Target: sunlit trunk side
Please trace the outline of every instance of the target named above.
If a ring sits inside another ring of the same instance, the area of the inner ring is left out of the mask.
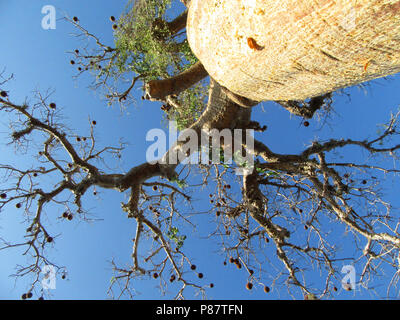
[[[373,79],[400,72],[400,0],[368,0],[360,1],[338,0],[257,0],[253,1],[209,0],[192,0],[189,9],[187,27],[187,37],[192,50],[202,63],[210,75],[223,86],[235,93],[253,100],[302,100]]]

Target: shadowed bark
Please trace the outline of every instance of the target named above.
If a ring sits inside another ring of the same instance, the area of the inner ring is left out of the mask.
[[[167,79],[150,81],[146,84],[145,88],[146,92],[146,98],[150,100],[165,100],[167,96],[172,95],[176,95],[182,92],[195,84],[200,81],[208,75],[201,62],[197,62],[192,66],[188,69],[181,73],[173,77]]]
[[[154,37],[160,40],[165,40],[166,37],[172,37],[174,36],[180,31],[186,27],[187,17],[187,10],[186,10],[173,20],[171,21],[166,21],[160,18],[155,19],[152,25],[152,30]]]

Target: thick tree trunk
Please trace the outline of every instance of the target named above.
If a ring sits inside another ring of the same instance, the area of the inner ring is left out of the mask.
[[[186,10],[172,21],[167,23],[167,26],[169,31],[171,35],[174,35],[186,27],[187,19],[187,10]]]
[[[166,96],[176,94],[178,94],[187,89],[207,76],[209,75],[201,63],[197,62],[192,66],[188,69],[181,73],[173,77],[166,79],[149,81],[146,85],[146,95],[148,99],[153,100],[165,100]]]
[[[153,30],[153,34],[159,39],[163,39],[167,36],[173,36],[186,27],[187,19],[187,10],[186,10],[173,20],[169,22],[164,20],[160,18],[155,19],[152,26]],[[163,31],[164,29],[168,30],[168,34],[166,36]]]
[[[302,100],[373,79],[400,72],[400,0],[364,0],[360,1],[340,0],[257,0],[250,1],[240,0],[192,0],[189,8],[187,28],[188,41],[193,51],[210,75],[223,86],[235,93],[253,100]]]

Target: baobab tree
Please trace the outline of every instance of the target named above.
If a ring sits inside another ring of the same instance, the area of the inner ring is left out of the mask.
[[[300,152],[283,154],[275,152],[259,139],[241,140],[240,153],[252,154],[253,164],[241,161],[239,156],[228,162],[224,153],[230,142],[223,139],[217,148],[204,150],[218,156],[218,160],[192,165],[183,161],[199,154],[205,149],[199,140],[194,149],[186,149],[187,140],[181,139],[162,156],[163,161],[145,163],[131,167],[127,172],[112,172],[103,164],[107,153],[120,158],[125,145],[98,147],[94,130],[97,121],[90,120],[91,132],[82,138],[64,127],[56,104],[45,94],[36,92],[36,104],[16,103],[6,89],[1,89],[0,110],[5,114],[11,114],[11,142],[19,147],[38,147],[35,165],[30,170],[4,164],[0,166],[6,178],[1,189],[1,210],[13,204],[26,215],[26,242],[15,244],[3,239],[2,249],[25,247],[33,259],[32,264],[19,269],[17,275],[33,275],[32,286],[23,298],[28,298],[39,284],[42,267],[53,264],[42,252],[54,240],[43,218],[50,203],[59,205],[64,219],[85,218],[85,198],[92,187],[108,189],[129,195],[120,208],[136,221],[136,234],[133,240],[132,263],[128,268],[113,264],[116,275],[109,291],[118,283],[123,294],[130,294],[132,280],[146,275],[160,280],[162,289],[170,282],[181,283],[175,298],[183,298],[187,286],[204,293],[211,286],[187,280],[185,271],[197,269],[190,259],[190,249],[183,245],[186,239],[176,225],[191,222],[181,211],[181,201],[191,206],[191,193],[213,180],[217,189],[210,196],[210,212],[216,216],[216,224],[210,228],[211,236],[219,240],[226,264],[231,263],[249,273],[248,291],[263,281],[254,268],[273,273],[274,280],[263,288],[267,294],[273,285],[308,298],[325,298],[337,289],[331,281],[341,278],[341,256],[334,237],[329,234],[333,226],[347,230],[353,237],[354,249],[359,253],[346,262],[363,265],[359,283],[367,288],[371,278],[383,264],[393,271],[393,286],[398,278],[400,241],[398,214],[380,193],[379,187],[385,174],[397,177],[398,129],[398,114],[392,115],[381,132],[374,137],[358,140],[347,138],[314,141]],[[268,134],[267,128],[251,116],[261,101],[270,100],[304,121],[333,111],[335,92],[345,87],[398,72],[399,56],[396,47],[399,24],[398,1],[382,4],[374,0],[353,7],[345,1],[278,1],[254,1],[251,7],[235,7],[241,2],[219,1],[182,1],[186,7],[174,19],[169,19],[169,0],[131,1],[120,18],[110,17],[115,34],[115,45],[104,44],[99,36],[91,34],[77,17],[66,17],[89,42],[86,46],[72,51],[71,64],[78,68],[78,76],[88,71],[95,75],[92,87],[104,93],[110,104],[116,103],[127,108],[133,101],[132,90],[142,83],[143,99],[162,102],[166,118],[177,122],[179,129],[189,129],[198,136],[213,131],[254,130]],[[362,160],[346,159],[348,147],[358,148],[371,158]],[[56,187],[37,185],[34,178],[44,174],[57,182]],[[323,278],[319,283],[310,283],[310,266],[317,268]],[[267,244],[274,247],[274,255],[268,262],[260,259]],[[142,243],[148,243],[151,251],[140,254]],[[393,159],[392,168],[382,161],[385,156]],[[270,270],[269,263],[280,264],[281,270]],[[339,18],[348,23],[355,16],[354,25],[336,23]],[[2,88],[11,80],[2,74]],[[347,27],[347,38],[337,31]],[[121,91],[120,86],[128,79],[130,84]],[[373,45],[364,45],[383,34]],[[258,29],[267,30],[271,28],[265,37]],[[231,192],[236,183],[240,192]],[[241,168],[245,168],[241,175],[234,174]],[[361,34],[368,36],[361,42]],[[242,67],[246,63],[246,75]]]

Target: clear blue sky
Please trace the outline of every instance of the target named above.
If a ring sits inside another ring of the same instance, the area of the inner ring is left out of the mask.
[[[31,99],[33,89],[45,90],[51,88],[56,90],[52,98],[64,112],[68,126],[83,135],[89,133],[88,116],[97,121],[96,132],[102,145],[117,145],[120,137],[129,143],[123,157],[123,169],[145,162],[145,150],[151,144],[144,139],[148,130],[154,128],[163,128],[160,104],[140,101],[141,91],[137,91],[137,105],[123,113],[117,108],[109,108],[101,96],[87,88],[91,79],[85,76],[75,80],[76,68],[69,64],[70,56],[67,52],[81,47],[82,43],[70,33],[76,31],[66,22],[59,19],[55,30],[45,30],[41,29],[42,7],[50,4],[56,7],[58,19],[66,15],[79,17],[81,24],[108,44],[113,45],[111,24],[108,19],[110,15],[119,16],[126,4],[124,0],[104,1],[87,0],[83,1],[0,0],[0,39],[2,46],[0,52],[0,70],[6,68],[6,74],[13,73],[16,79],[5,86],[12,100],[21,103],[26,98]],[[128,265],[131,261],[132,239],[135,233],[135,223],[119,208],[124,196],[114,192],[100,190],[97,197],[89,195],[85,197],[85,206],[99,221],[88,223],[75,219],[70,222],[58,219],[49,219],[50,230],[57,236],[54,246],[49,252],[56,262],[67,267],[67,280],[57,279],[57,289],[50,291],[54,299],[105,299],[112,274],[109,261],[113,258],[122,265]],[[295,153],[301,151],[315,136],[362,138],[372,137],[376,132],[376,124],[386,122],[391,111],[396,112],[400,99],[399,87],[400,78],[396,76],[387,81],[383,80],[373,81],[365,92],[356,87],[346,90],[351,99],[344,95],[335,96],[335,113],[325,127],[312,119],[308,128],[301,125],[301,120],[293,117],[273,103],[264,103],[256,108],[253,117],[269,127],[262,139],[273,151]],[[215,221],[214,215],[198,214],[190,217],[200,225],[195,231],[188,229],[190,235],[185,244],[198,268],[205,276],[201,284],[215,283],[215,288],[206,290],[209,299],[286,299],[290,297],[285,290],[274,290],[266,296],[261,285],[249,291],[244,288],[249,276],[230,265],[223,266],[224,256],[220,255],[218,243],[205,239],[209,232],[210,222]],[[16,264],[23,264],[26,260],[19,250],[0,251],[0,299],[18,299],[27,288],[27,278],[16,281],[8,276],[13,273]],[[0,235],[9,240],[21,238],[25,229],[19,211],[12,207],[0,213]],[[28,169],[32,164],[28,156],[14,156],[7,144],[7,118],[0,117],[0,135],[1,143],[0,164],[17,164]],[[160,296],[157,280],[144,279],[135,283],[138,299],[171,299],[179,285],[173,283],[165,296]],[[213,189],[206,190],[202,193],[195,193],[194,212],[205,212],[209,206],[207,196]],[[346,292],[341,290],[334,296],[339,299],[368,299],[373,297],[368,291]],[[387,180],[388,199],[396,203],[395,195],[399,193],[399,185]],[[263,274],[261,281],[269,286],[271,281],[267,274]],[[386,294],[383,287],[375,288],[382,297]],[[344,230],[332,230],[339,238]],[[189,288],[187,298],[196,298]],[[273,245],[265,250],[274,253]],[[314,276],[316,282],[320,279],[317,272]],[[59,209],[55,208],[55,216],[59,215]],[[197,278],[193,275],[188,275],[193,281]]]

